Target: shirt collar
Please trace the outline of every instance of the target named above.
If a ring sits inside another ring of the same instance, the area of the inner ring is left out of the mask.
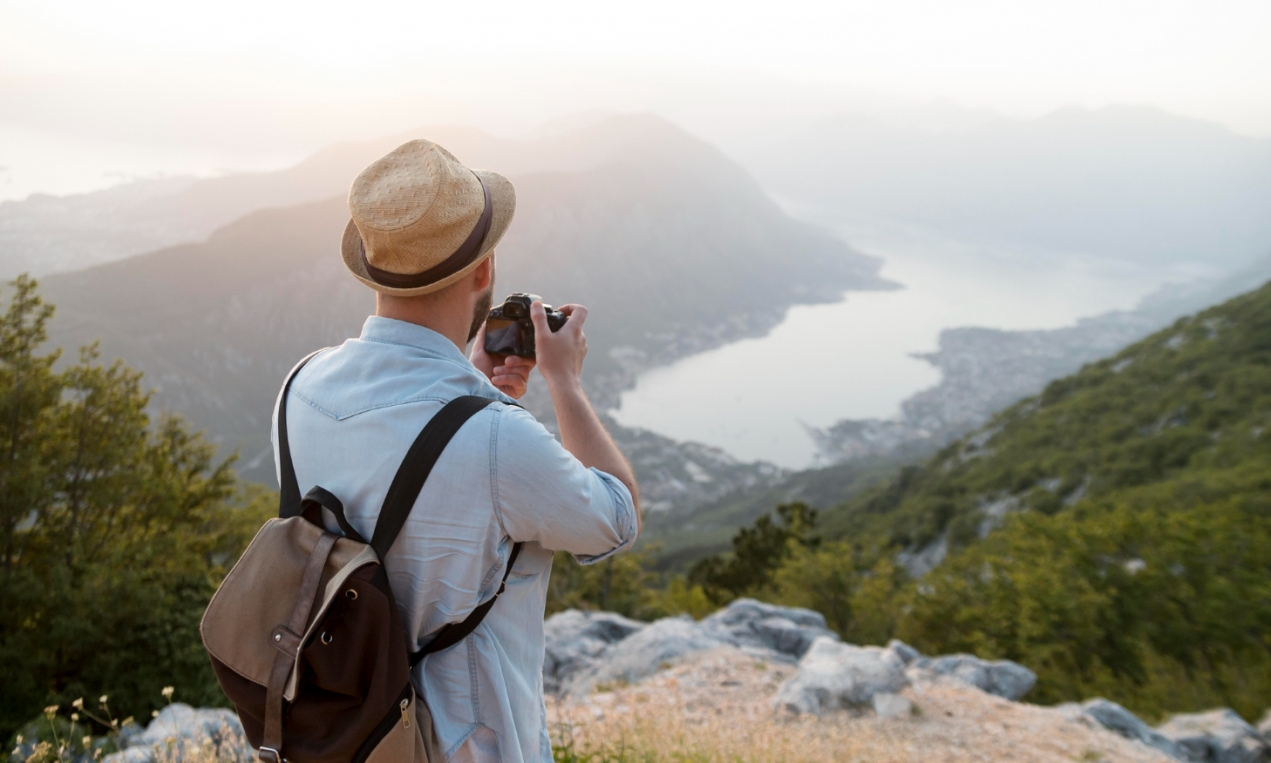
[[[466,365],[470,365],[468,358],[452,341],[434,330],[409,322],[377,316],[369,316],[365,322],[360,336],[360,340],[402,345],[418,348],[432,355]]]

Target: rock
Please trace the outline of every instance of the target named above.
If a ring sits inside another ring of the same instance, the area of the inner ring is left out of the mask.
[[[987,661],[972,655],[957,654],[940,657],[915,659],[911,664],[910,677],[916,681],[952,681],[976,687],[988,693],[1014,701],[1018,700],[1028,693],[1036,683],[1037,678],[1035,673],[1022,665],[1008,660]]]
[[[220,708],[195,709],[183,703],[175,703],[163,709],[144,731],[121,739],[127,748],[105,757],[103,763],[155,763],[159,761],[192,757],[194,750],[206,747],[214,754],[217,761],[239,761],[246,763],[251,760],[252,754],[238,718],[234,712]]]
[[[1271,709],[1268,709],[1256,727],[1263,737],[1266,742],[1271,743]]]
[[[817,637],[799,663],[797,671],[779,690],[773,704],[792,713],[810,713],[819,715],[829,710],[867,706],[878,693],[896,693],[907,684],[903,664],[893,655],[878,647],[861,647],[845,644],[829,637]]]
[[[1096,698],[1081,704],[1064,706],[1066,709],[1075,710],[1075,717],[1084,717],[1126,738],[1138,741],[1180,761],[1193,761],[1192,757],[1179,747],[1174,742],[1152,728],[1121,705],[1102,698]]]
[[[897,694],[880,692],[873,696],[872,701],[875,712],[881,718],[907,718],[913,713],[913,706],[910,700]]]
[[[744,598],[733,601],[725,608],[704,619],[700,626],[712,636],[737,646],[767,649],[796,660],[802,657],[817,637],[828,637],[837,640],[838,636],[828,629],[824,617],[819,613],[806,609],[776,606]]]
[[[886,651],[889,651],[906,666],[922,658],[921,653],[916,649],[896,639],[891,639],[886,646]]]
[[[698,623],[685,616],[660,620],[648,625],[611,613],[570,610],[550,617],[545,624],[544,689],[549,692],[570,694],[589,691],[597,685],[638,680],[692,652],[727,645],[759,652],[762,659],[795,663],[818,637],[837,639],[820,614],[806,609],[776,606],[741,598]]]
[[[732,644],[708,632],[687,615],[655,621],[605,649],[600,658],[593,661],[560,686],[566,694],[586,693],[604,685],[632,683],[650,675],[689,654]]]
[[[644,628],[645,624],[609,612],[584,612],[577,610],[570,610],[553,615],[544,622],[545,643],[544,678],[544,690],[554,694],[573,676],[590,666],[613,644]]]
[[[1175,715],[1155,730],[1187,752],[1194,760],[1216,763],[1266,763],[1271,757],[1271,748],[1255,727],[1245,721],[1232,710],[1224,708],[1203,713]]]

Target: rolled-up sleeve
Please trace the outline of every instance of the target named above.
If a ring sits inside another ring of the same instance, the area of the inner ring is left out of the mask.
[[[515,542],[536,542],[547,550],[571,552],[581,564],[593,563],[630,546],[636,539],[638,525],[632,496],[626,486],[610,474],[585,466],[572,455],[532,416],[519,408],[505,407],[496,414],[491,435],[491,458],[493,502],[505,532]]]

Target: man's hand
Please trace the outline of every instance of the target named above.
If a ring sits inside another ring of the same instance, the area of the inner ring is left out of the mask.
[[[583,364],[587,349],[583,326],[588,313],[587,308],[581,305],[567,304],[558,309],[569,318],[556,333],[551,332],[547,322],[545,310],[541,302],[536,301],[531,306],[531,316],[535,329],[536,352],[539,370],[551,388],[559,385],[570,386],[579,386]]]
[[[485,328],[484,323],[476,336],[469,358],[473,365],[488,377],[495,387],[512,398],[518,399],[524,395],[527,389],[529,375],[536,364],[535,360],[512,355],[506,356],[489,354],[484,350],[485,336]]]

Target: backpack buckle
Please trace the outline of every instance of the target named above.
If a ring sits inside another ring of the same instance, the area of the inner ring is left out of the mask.
[[[285,759],[281,755],[279,751],[273,748],[262,746],[258,751],[258,758],[264,763],[284,763]]]

